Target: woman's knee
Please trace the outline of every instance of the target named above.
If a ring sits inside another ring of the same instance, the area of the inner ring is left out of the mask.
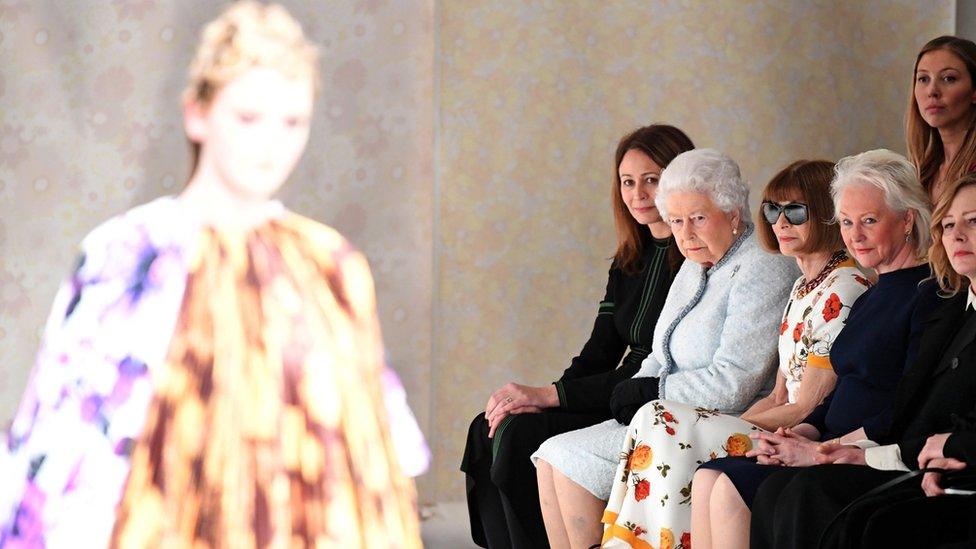
[[[485,417],[485,413],[481,412],[473,419],[469,427],[468,436],[469,443],[473,440],[488,440],[488,434],[489,430],[487,421]]]
[[[487,469],[491,463],[491,439],[488,438],[488,428],[484,413],[480,413],[474,418],[469,427],[464,455],[462,462],[462,470],[472,473],[475,468],[482,468]]]
[[[712,484],[722,473],[719,471],[712,469],[701,468],[696,470],[693,476],[693,485],[696,483]]]
[[[712,508],[721,512],[740,511],[744,510],[748,511],[748,508],[738,490],[728,476],[720,472],[713,482],[711,491],[710,504]]]

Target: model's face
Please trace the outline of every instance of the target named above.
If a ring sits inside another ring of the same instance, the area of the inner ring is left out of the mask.
[[[708,194],[699,192],[676,192],[668,196],[666,207],[669,223],[680,252],[688,259],[707,267],[713,265],[725,255],[737,236],[732,233],[739,223],[738,213],[726,213],[716,206]]]
[[[204,109],[191,105],[187,107],[185,121],[188,136],[201,145],[198,171],[215,176],[218,184],[225,186],[228,191],[246,200],[265,200],[274,194],[290,174],[305,148],[307,142],[313,103],[313,84],[308,78],[290,79],[271,68],[252,68],[230,82],[221,89],[208,107]]]
[[[844,188],[841,194],[838,206],[839,213],[838,218],[843,239],[849,251],[862,266],[875,269],[882,273],[894,270],[887,267],[894,264],[897,258],[905,256],[905,247],[912,248],[913,244],[906,241],[906,234],[911,233],[914,217],[914,212],[894,212],[886,203],[883,191],[870,184],[853,183]]]
[[[943,229],[942,243],[945,249],[953,270],[972,281],[976,278],[976,186],[968,186],[958,192],[952,202],[949,210],[940,222]]]
[[[798,250],[802,249],[808,240],[812,219],[798,225],[790,223],[785,214],[780,214],[776,222],[771,225],[773,232],[777,239],[780,252],[784,255],[792,257],[797,257],[802,255]],[[779,201],[773,203],[783,206],[790,204],[801,204],[806,205],[799,193],[796,193],[787,200]]]
[[[949,50],[939,49],[924,54],[919,61],[915,77],[914,93],[920,114],[927,124],[938,129],[955,129],[966,128],[976,104],[976,90],[973,79],[962,60]]]
[[[630,213],[638,223],[645,225],[664,223],[654,202],[662,169],[647,155],[639,150],[633,149],[624,154],[618,169],[621,196]]]

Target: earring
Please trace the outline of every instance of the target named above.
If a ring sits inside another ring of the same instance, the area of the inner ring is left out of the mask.
[[[732,234],[735,236],[736,234],[737,236],[737,228],[733,228]]]
[[[906,232],[905,237],[905,241],[906,243],[910,242],[911,238],[911,234],[910,232]]]

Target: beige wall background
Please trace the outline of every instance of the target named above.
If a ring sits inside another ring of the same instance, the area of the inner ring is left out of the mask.
[[[307,154],[281,198],[291,208],[336,227],[367,253],[373,266],[387,347],[435,453],[434,470],[419,481],[423,501],[463,499],[463,478],[457,470],[468,423],[496,387],[509,380],[543,384],[555,379],[585,341],[602,291],[614,242],[608,199],[614,144],[625,131],[656,120],[683,127],[698,145],[719,148],[737,158],[756,192],[778,168],[799,157],[836,158],[878,146],[903,150],[902,123],[915,53],[926,40],[955,29],[956,1],[731,1],[675,2],[358,0],[347,2],[284,1],[322,48],[324,89]],[[70,269],[78,240],[103,219],[160,195],[178,191],[187,173],[177,99],[200,26],[218,12],[218,3],[117,0],[80,3],[0,0],[0,423],[12,416],[32,363],[41,326],[58,282]]]
[[[586,340],[601,296],[614,241],[608,197],[615,141],[630,128],[654,121],[670,122],[686,130],[697,145],[722,149],[740,162],[744,176],[752,182],[753,198],[775,171],[801,156],[832,159],[876,147],[904,150],[902,123],[915,55],[927,39],[954,31],[954,2],[572,2],[492,3],[455,1],[438,4],[439,132],[439,232],[436,244],[434,423],[435,465],[433,483],[440,498],[463,496],[463,477],[456,472],[468,423],[494,389],[510,379],[544,385],[557,377]]]

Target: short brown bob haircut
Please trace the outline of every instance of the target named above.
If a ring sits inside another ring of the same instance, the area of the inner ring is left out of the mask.
[[[806,253],[833,252],[845,248],[837,223],[833,222],[834,208],[830,191],[830,187],[834,174],[834,163],[823,160],[798,160],[777,173],[764,188],[761,201],[777,202],[794,200],[806,204],[809,212],[807,224],[810,224],[810,233],[807,241],[799,252]],[[779,244],[770,224],[763,218],[761,205],[757,212],[756,234],[763,247],[773,253],[780,253]]]

